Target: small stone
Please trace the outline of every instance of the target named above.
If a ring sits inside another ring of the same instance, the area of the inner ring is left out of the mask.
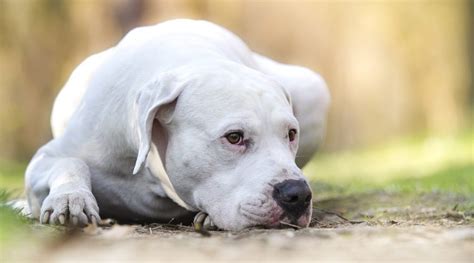
[[[295,232],[293,231],[286,231],[284,234],[286,237],[291,238],[295,237]]]

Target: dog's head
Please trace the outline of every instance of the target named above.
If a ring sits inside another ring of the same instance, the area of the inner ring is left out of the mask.
[[[261,225],[271,227],[279,226],[281,221],[301,226],[308,226],[311,215],[311,191],[300,169],[296,166],[295,161],[299,137],[299,125],[292,111],[291,100],[285,89],[259,72],[235,63],[226,62],[214,67],[189,67],[163,74],[141,91],[137,101],[140,146],[137,162],[136,171],[142,167],[151,147],[156,147],[161,161],[177,194],[189,207],[208,213],[212,221],[221,229],[238,230],[250,226]]]

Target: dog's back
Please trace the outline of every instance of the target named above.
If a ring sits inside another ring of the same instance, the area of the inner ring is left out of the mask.
[[[199,21],[187,19],[175,19],[157,25],[137,28],[129,32],[118,45],[119,48],[133,49],[135,45],[140,45],[147,42],[148,39],[167,39],[167,41],[174,38],[181,40],[181,36],[185,37],[189,40],[183,39],[182,44],[185,48],[193,39],[197,42],[206,43],[213,46],[230,59],[251,67],[255,68],[255,63],[248,48],[237,36],[225,29],[217,25],[204,21]],[[84,60],[73,72],[68,80],[59,93],[55,100],[51,117],[51,125],[54,138],[56,138],[63,134],[71,117],[76,110],[90,85],[93,75],[106,60],[112,56],[116,48],[114,47],[91,56]],[[190,50],[177,50],[176,52],[184,55]],[[167,64],[171,66],[172,63],[176,63],[176,54],[172,54],[175,61]],[[165,59],[170,54],[161,54],[161,58]]]

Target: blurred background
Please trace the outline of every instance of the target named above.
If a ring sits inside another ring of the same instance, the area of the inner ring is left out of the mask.
[[[316,1],[158,0],[113,0],[105,1],[83,0],[0,0],[0,162],[3,166],[3,174],[22,174],[26,163],[40,146],[51,139],[49,119],[54,98],[74,68],[87,56],[113,46],[132,28],[156,23],[174,18],[192,18],[209,20],[224,26],[238,35],[254,50],[281,62],[306,66],[321,74],[325,78],[332,95],[326,141],[322,151],[322,172],[328,177],[354,173],[353,166],[390,165],[394,159],[393,171],[397,172],[416,165],[416,172],[427,171],[426,167],[438,167],[448,157],[449,164],[460,163],[472,170],[473,72],[473,43],[474,1],[448,0],[414,1]],[[389,154],[379,149],[363,160],[357,159],[363,154],[358,151],[350,161],[341,154],[379,146],[392,149]],[[359,172],[376,176],[384,171],[363,171]],[[337,157],[324,161],[324,156],[333,154]],[[8,184],[4,175],[2,183]]]
[[[269,0],[200,0],[0,0],[0,259],[8,255],[29,255],[33,250],[32,262],[47,258],[58,251],[59,242],[46,243],[44,234],[55,233],[55,228],[41,228],[33,221],[21,216],[17,210],[2,204],[9,200],[24,196],[24,173],[27,163],[38,148],[52,138],[49,119],[54,98],[75,67],[88,56],[113,46],[132,28],[176,18],[206,19],[224,26],[242,38],[251,49],[281,62],[306,66],[321,74],[327,82],[332,98],[325,143],[320,152],[304,169],[313,189],[314,208],[339,212],[348,218],[365,222],[372,226],[435,226],[474,225],[474,117],[473,51],[474,43],[474,0]],[[119,250],[102,249],[122,258],[123,251],[132,251],[133,257],[149,250],[127,244]],[[468,250],[472,243],[452,243],[454,236],[465,236],[467,242],[470,236],[457,233],[440,237],[452,246]],[[416,244],[415,250],[419,250],[419,242],[432,238],[432,232],[424,235],[424,239],[418,238],[411,243],[403,236],[395,240],[402,243],[404,253],[408,244]],[[434,250],[445,252],[445,245],[434,238]],[[83,251],[72,255],[89,255],[91,242],[86,241]],[[288,246],[279,248],[279,242],[266,242],[266,246],[276,246],[282,251],[288,251]],[[243,250],[228,241],[218,243],[234,247],[237,255]],[[42,258],[34,254],[40,247],[47,247]],[[384,238],[372,242],[393,248]],[[213,254],[207,247],[199,249],[193,244],[190,251],[197,250]],[[315,245],[326,244],[328,235],[324,234]],[[215,256],[221,252],[221,245],[215,248]],[[369,237],[379,236],[370,231]],[[366,242],[361,250],[368,250]],[[202,238],[197,244],[206,244]],[[334,253],[339,253],[340,243]],[[119,241],[114,237],[111,244]],[[368,251],[372,255],[382,255]],[[295,244],[292,238],[288,243]]]

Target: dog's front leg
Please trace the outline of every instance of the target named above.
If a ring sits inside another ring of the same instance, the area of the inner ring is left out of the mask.
[[[83,226],[89,222],[94,223],[100,219],[99,214],[99,209],[96,200],[91,191],[91,181],[89,168],[85,162],[77,158],[53,157],[45,153],[40,150],[28,166],[26,173],[26,189],[29,205],[32,212],[32,216],[39,219],[42,224],[66,224]]]

